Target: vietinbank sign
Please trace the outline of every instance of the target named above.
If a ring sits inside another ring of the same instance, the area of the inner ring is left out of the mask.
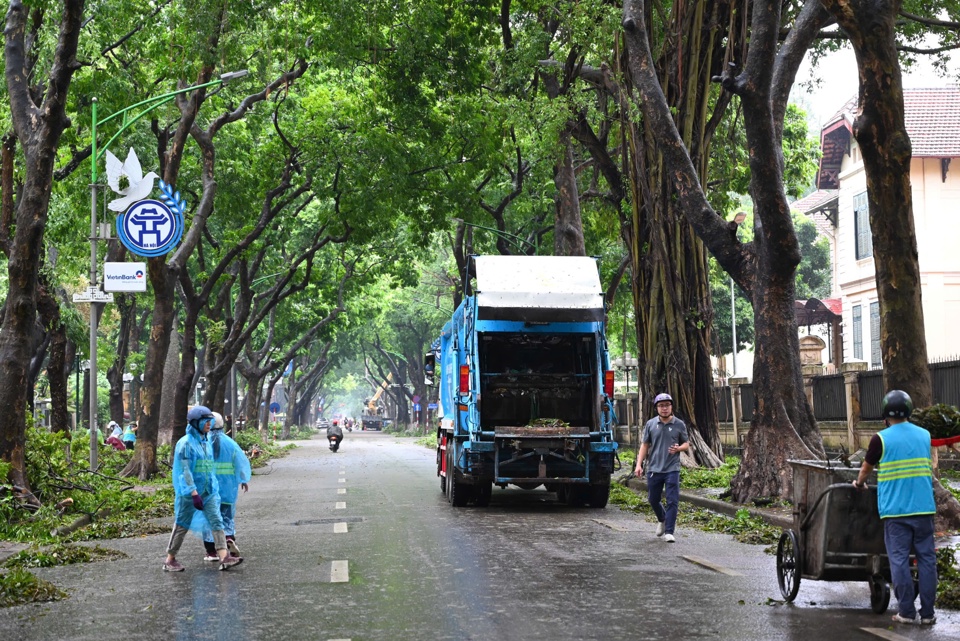
[[[147,283],[146,268],[146,263],[138,262],[104,262],[104,292],[145,292]]]

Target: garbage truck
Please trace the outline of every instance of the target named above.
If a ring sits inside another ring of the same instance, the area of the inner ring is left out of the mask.
[[[607,504],[617,448],[614,438],[613,377],[606,344],[604,299],[596,259],[588,257],[533,256],[472,256],[464,277],[464,299],[444,327],[425,368],[429,380],[438,371],[439,398],[437,438],[437,467],[441,490],[453,507],[489,505],[494,487],[544,488],[571,506],[602,508]]]

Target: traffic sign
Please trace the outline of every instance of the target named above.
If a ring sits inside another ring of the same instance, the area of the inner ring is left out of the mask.
[[[429,403],[427,407],[428,407],[428,410],[436,410],[438,407],[439,406],[435,403]]]
[[[270,411],[274,413],[276,413],[280,411],[280,407],[279,403],[275,402],[272,402],[269,407]]]
[[[112,293],[106,293],[95,287],[88,287],[84,293],[76,294],[73,295],[73,302],[94,303],[114,303],[114,297]]]

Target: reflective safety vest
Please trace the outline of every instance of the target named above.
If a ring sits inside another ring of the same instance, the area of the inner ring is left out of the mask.
[[[884,447],[878,467],[878,505],[881,518],[886,518],[936,514],[932,480],[931,439],[928,431],[909,422],[892,425],[878,434]]]

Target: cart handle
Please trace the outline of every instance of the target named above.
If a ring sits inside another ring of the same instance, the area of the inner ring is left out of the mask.
[[[850,483],[835,483],[827,487],[820,495],[809,510],[803,520],[800,524],[799,528],[801,531],[805,530],[809,521],[822,500],[833,490],[844,488],[851,491],[858,491]]]

